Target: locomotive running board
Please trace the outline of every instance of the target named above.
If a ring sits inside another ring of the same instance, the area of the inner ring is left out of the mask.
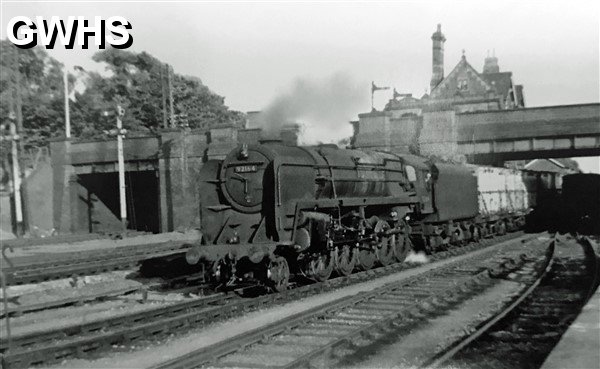
[[[320,208],[330,208],[340,206],[359,206],[382,205],[410,205],[418,203],[418,199],[414,193],[411,193],[401,197],[375,197],[371,198],[367,197],[359,198],[343,198],[321,199],[305,201],[299,201],[297,204],[298,209],[314,209],[315,207]]]

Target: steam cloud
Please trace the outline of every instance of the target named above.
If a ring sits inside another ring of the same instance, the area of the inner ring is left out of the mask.
[[[330,77],[320,80],[312,80],[300,78],[295,81],[288,92],[275,98],[260,115],[259,123],[265,132],[266,136],[277,136],[282,126],[292,123],[298,123],[302,125],[300,140],[301,144],[315,144],[319,142],[335,142],[351,136],[352,128],[348,121],[356,118],[358,113],[365,110],[369,100],[369,83],[358,83],[346,74],[336,73]]]
[[[429,259],[425,253],[421,252],[415,253],[412,249],[407,256],[405,260],[405,262],[409,263],[420,264],[425,264],[429,262]]]

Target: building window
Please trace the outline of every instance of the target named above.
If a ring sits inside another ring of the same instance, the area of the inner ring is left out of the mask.
[[[417,179],[416,172],[413,166],[407,165],[405,168],[407,176],[407,178],[409,181],[410,182],[415,182]]]
[[[469,90],[468,89],[468,83],[466,79],[461,79],[463,80],[458,80],[458,82],[457,86],[458,90],[463,91]]]

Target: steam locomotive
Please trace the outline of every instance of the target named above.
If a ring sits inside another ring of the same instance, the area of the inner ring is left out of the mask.
[[[334,145],[311,147],[287,146],[279,142],[265,142],[260,145],[242,145],[230,152],[223,161],[209,160],[200,171],[200,227],[203,234],[202,244],[192,247],[186,254],[187,263],[201,269],[210,281],[222,285],[233,285],[246,281],[257,281],[276,291],[287,289],[291,275],[299,275],[315,281],[324,281],[334,273],[342,275],[404,261],[411,249],[415,247],[431,252],[496,234],[502,234],[523,226],[525,213],[530,205],[531,188],[501,186],[500,190],[480,191],[478,180],[486,176],[478,167],[430,161],[422,157],[364,150],[340,149]]]

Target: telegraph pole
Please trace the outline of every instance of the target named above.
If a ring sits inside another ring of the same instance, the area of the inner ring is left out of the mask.
[[[127,131],[123,129],[121,117],[124,115],[124,109],[117,103],[117,112],[116,116],[117,130],[117,139],[118,161],[119,192],[121,221],[122,223],[124,233],[127,228],[127,211],[126,192],[125,175],[124,160],[123,141],[123,137]]]
[[[20,238],[23,234],[24,230],[22,198],[21,197],[21,177],[18,153],[18,141],[20,138],[17,132],[17,128],[15,122],[14,123],[15,115],[11,108],[11,112],[9,113],[10,121],[10,129],[9,136],[5,138],[11,141],[11,150],[12,172],[13,191],[15,211],[15,220],[16,236]]]
[[[15,209],[15,224],[17,237],[22,237],[26,229],[24,219],[23,199],[25,194],[22,187],[22,176],[19,158],[19,152],[22,148],[20,134],[23,130],[22,104],[20,86],[20,63],[18,51],[15,46],[13,57],[14,79],[11,79],[13,88],[11,94],[13,97],[10,107],[9,117],[10,121],[11,151],[12,161],[13,189]]]
[[[71,135],[70,113],[69,104],[68,78],[68,74],[66,66],[63,69],[63,73],[64,95],[64,99],[65,121],[65,136],[67,140],[70,139]]]
[[[163,123],[163,128],[166,128],[165,129],[169,127],[168,121],[167,104],[167,92],[166,77],[165,73],[166,69],[165,66],[161,67],[160,72],[161,70],[161,77],[162,97],[162,101]]]
[[[171,128],[175,128],[176,124],[175,123],[174,108],[173,95],[172,72],[172,68],[171,66],[167,64],[166,66],[167,72],[167,79],[169,98],[169,114],[170,126]]]

